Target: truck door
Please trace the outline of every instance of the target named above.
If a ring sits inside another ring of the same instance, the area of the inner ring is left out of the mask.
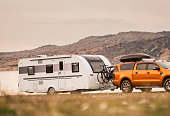
[[[64,65],[64,61],[62,60],[63,61],[59,61],[59,65],[58,78],[58,83],[59,89],[64,89],[66,87],[65,76]]]
[[[146,71],[147,65],[147,63],[137,63],[135,69],[134,67],[133,76],[134,85],[137,86],[142,86],[146,84],[145,82],[147,74],[147,69]]]
[[[160,77],[161,79],[161,75],[160,72],[162,71],[158,70],[154,70],[156,66],[157,67],[160,67],[158,65],[152,62],[150,63],[148,63],[148,67],[146,80],[146,84],[149,85],[160,85],[161,84]]]

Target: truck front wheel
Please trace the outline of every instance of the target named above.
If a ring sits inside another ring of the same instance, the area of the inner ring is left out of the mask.
[[[121,84],[121,90],[125,93],[131,93],[133,90],[133,88],[130,81],[128,80],[124,80]]]
[[[169,78],[165,80],[163,85],[165,90],[165,91],[170,92],[170,78]]]

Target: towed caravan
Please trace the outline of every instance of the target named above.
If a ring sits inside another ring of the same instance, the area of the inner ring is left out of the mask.
[[[99,74],[103,69],[102,66],[107,66],[105,65],[111,66],[111,65],[108,59],[101,55],[60,55],[48,57],[46,55],[36,58],[21,59],[18,64],[19,70],[19,90],[22,92],[37,92],[41,93],[46,92],[48,93],[59,92],[87,91],[105,89],[113,89],[114,87],[111,81],[104,83],[99,82],[100,79],[98,78]]]

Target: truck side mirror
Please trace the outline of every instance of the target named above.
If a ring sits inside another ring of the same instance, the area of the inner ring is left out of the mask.
[[[160,68],[158,67],[154,67],[153,70],[157,70],[160,71]]]

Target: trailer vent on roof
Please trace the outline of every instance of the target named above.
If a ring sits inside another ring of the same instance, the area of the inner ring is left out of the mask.
[[[47,55],[36,55],[40,58],[42,58],[47,57]]]

